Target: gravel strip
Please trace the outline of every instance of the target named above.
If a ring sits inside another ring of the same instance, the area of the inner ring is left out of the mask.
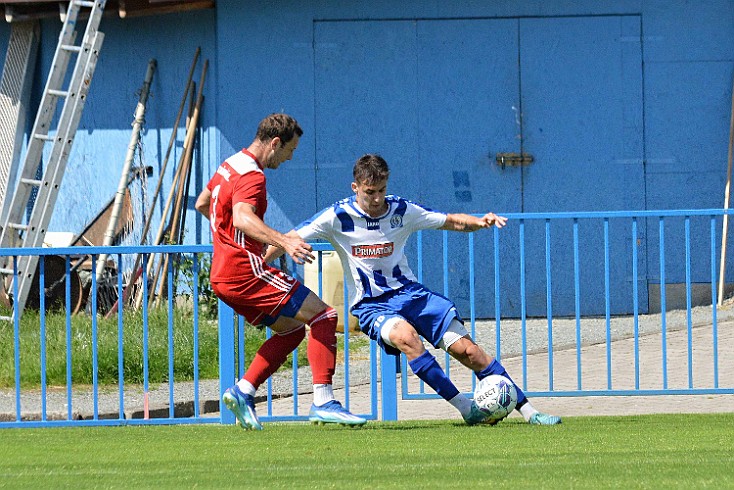
[[[154,417],[167,417],[170,413],[170,400],[173,399],[175,417],[194,416],[194,382],[179,382],[174,384],[172,391],[167,383],[151,386],[148,395],[149,416]],[[634,336],[634,318],[630,316],[610,318],[608,324],[606,318],[583,318],[579,321],[581,344],[585,346],[606,342],[607,334],[614,341]],[[688,316],[685,310],[652,315],[640,315],[637,320],[640,337],[660,332],[664,317],[667,331],[671,332],[688,328]],[[513,319],[500,321],[502,359],[508,359],[522,355],[522,321]],[[525,348],[528,354],[545,351],[548,343],[548,319],[534,318],[525,321]],[[71,419],[92,419],[95,412],[94,395],[92,386],[73,386],[71,405]],[[574,318],[552,319],[551,325],[554,350],[576,347],[577,323]],[[370,383],[369,347],[350,350],[350,386],[354,387]],[[120,396],[118,386],[105,386],[98,389],[96,412],[99,419],[119,418]],[[46,398],[46,413],[49,420],[59,419],[65,420],[69,417],[68,396],[65,386],[47,389]],[[219,412],[219,380],[200,380],[198,388],[198,402],[200,414]],[[126,419],[144,417],[145,394],[141,385],[125,385],[123,411]],[[41,392],[36,390],[22,390],[20,397],[21,420],[40,420],[42,411]],[[475,321],[475,335],[478,343],[491,353],[495,351],[497,323],[493,320]],[[0,421],[13,421],[17,419],[15,389],[1,389],[0,394]],[[275,398],[291,396],[294,384],[291,370],[283,370],[272,377],[272,391]],[[698,307],[691,310],[691,326],[696,328],[712,324],[712,307]],[[310,367],[303,367],[298,370],[298,393],[312,393]],[[734,308],[728,304],[717,310],[717,321],[721,323],[734,321]],[[344,367],[339,364],[334,380],[335,388],[344,388]],[[259,392],[267,393],[264,386]]]

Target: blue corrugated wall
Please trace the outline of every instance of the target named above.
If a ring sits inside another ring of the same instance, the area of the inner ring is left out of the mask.
[[[477,1],[274,2],[219,0],[215,10],[124,20],[106,16],[100,28],[107,36],[50,230],[77,232],[115,191],[129,136],[132,114],[148,58],[156,58],[160,67],[153,85],[144,140],[146,162],[155,168],[157,178],[190,61],[197,45],[211,62],[197,165],[190,192],[194,197],[221,160],[251,141],[257,121],[268,112],[287,111],[297,117],[306,131],[294,160],[269,175],[269,223],[286,230],[348,192],[353,161],[364,152],[380,152],[392,165],[391,191],[448,212],[519,212],[585,210],[716,208],[723,205],[734,67],[734,1],[596,1],[496,3]],[[612,271],[615,286],[625,292],[635,280],[645,293],[659,281],[658,242],[658,225],[641,223],[638,238],[641,249],[638,278],[631,277],[631,269]],[[570,280],[570,232],[551,237],[557,280]],[[604,286],[599,280],[603,259],[591,245],[582,259],[584,287],[592,292]],[[60,22],[46,19],[39,65],[44,75],[48,70]],[[495,155],[506,152],[531,154],[535,162],[523,168],[497,165]],[[611,253],[622,253],[630,247],[629,231],[611,225]],[[209,240],[206,230],[192,212],[187,222],[187,243]],[[527,229],[527,253],[537,257],[545,252],[540,230]],[[537,298],[530,312],[544,313],[545,285],[528,283],[528,298]],[[462,304],[469,285],[455,273],[447,291]],[[431,263],[423,265],[425,281],[442,291],[442,271]],[[683,261],[683,242],[666,240],[665,260]],[[710,267],[694,257],[693,282],[706,283]],[[454,235],[447,242],[456,257],[465,257],[466,237]],[[709,236],[693,222],[693,249],[708,247]],[[477,298],[491,316],[493,285],[487,284]],[[513,288],[519,271],[503,271],[503,287]],[[427,245],[429,254],[442,254],[443,243],[438,239]],[[6,44],[10,27],[0,24],[0,47]],[[449,266],[460,273],[467,266],[457,258]],[[615,312],[630,311],[624,301],[617,302]],[[519,230],[511,225],[504,233],[515,236]],[[584,305],[587,312],[600,311],[596,305]],[[684,277],[666,277],[667,282],[682,282]],[[34,89],[38,98],[43,76]]]

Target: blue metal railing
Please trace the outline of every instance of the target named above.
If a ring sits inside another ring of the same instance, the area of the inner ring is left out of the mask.
[[[448,232],[420,232],[416,235],[413,267],[419,279],[435,290],[466,305],[468,331],[501,360],[529,396],[587,396],[734,393],[732,379],[720,384],[720,352],[719,333],[717,303],[717,230],[725,210],[678,210],[660,211],[508,214],[510,224],[503,230],[492,229],[489,241],[485,232],[458,234],[465,242],[450,241]],[[199,410],[202,381],[199,377],[199,260],[193,260],[193,417],[175,415],[173,340],[176,332],[173,268],[168,269],[167,334],[168,416],[144,419],[124,419],[129,387],[124,374],[123,332],[125,328],[122,301],[117,304],[118,373],[117,416],[106,420],[99,411],[98,315],[91,315],[92,404],[90,420],[74,420],[75,399],[72,372],[71,256],[91,255],[92,269],[102,253],[116,258],[117,270],[123,270],[126,258],[142,253],[142,364],[146,411],[149,375],[148,261],[153,254],[191,254],[196,257],[211,253],[211,245],[179,246],[83,247],[0,250],[0,256],[40,255],[39,292],[45,291],[44,262],[49,255],[65,257],[65,287],[66,412],[64,421],[48,418],[47,354],[45,294],[39,294],[40,378],[40,420],[25,420],[21,403],[29,391],[21,389],[20,321],[17,314],[12,321],[14,388],[0,391],[12,403],[14,420],[0,421],[0,427],[74,425],[160,424],[234,422],[227,410],[218,417],[207,417]],[[350,335],[343,335],[343,377],[341,400],[368,418],[397,419],[398,399],[425,399],[438,397],[419,382],[415,387],[404,359],[379,354],[373,342],[368,345],[369,400],[353,399],[355,358]],[[244,345],[247,327],[227,306],[219,305],[219,379],[217,396],[243,374],[246,362]],[[262,420],[306,420],[308,411],[301,406],[297,353],[293,357],[289,398],[284,406],[271,378],[266,385],[267,403]],[[710,341],[704,367],[708,384],[694,368],[701,369],[700,344],[694,344],[693,286],[708,284],[710,314],[704,321]],[[650,316],[654,287],[658,287],[660,311],[654,334],[657,344],[655,365],[643,363],[650,333],[642,328],[642,319]],[[685,317],[682,329],[670,326],[667,311],[670,301],[668,285],[684,285]],[[679,330],[685,332],[684,385],[669,375],[681,366],[669,364],[671,342]],[[601,348],[592,362],[604,367],[601,385],[595,385],[586,373],[590,355],[584,350],[589,346]],[[615,364],[618,340],[631,339],[630,365],[621,369]],[[323,252],[333,250],[329,244],[313,244],[319,256],[317,292],[323,297]],[[95,274],[91,275],[90,311],[97,311],[98,294]],[[463,369],[451,369],[453,361],[445,354],[445,371],[460,384]],[[616,335],[612,324],[621,319],[632,327],[627,335]],[[600,325],[597,339],[588,341],[588,322]],[[434,254],[440,245],[440,267],[425,256]],[[122,297],[123,275],[117,275],[116,296]],[[570,323],[572,332],[564,337],[562,322]],[[461,389],[474,390],[474,381],[470,378]],[[653,386],[648,380],[653,370],[659,378]],[[533,356],[541,356],[544,363],[533,362]],[[401,372],[401,394],[396,379]],[[340,314],[349,317],[346,305]],[[507,341],[514,334],[516,344]]]
[[[494,274],[495,354],[505,362],[518,361],[515,377],[529,396],[595,396],[681,394],[734,394],[734,383],[720,386],[719,371],[721,365],[717,313],[717,233],[722,215],[732,213],[727,210],[675,210],[665,211],[550,213],[507,214],[517,230],[518,243],[512,244],[513,235],[507,239],[505,230],[493,230],[493,261],[486,275]],[[641,308],[639,268],[641,258],[639,236],[640,224],[651,230],[657,229],[657,237],[648,237],[648,250],[657,250],[657,257],[648,253],[647,286],[658,284],[660,307],[658,326],[659,348],[652,356],[658,359],[659,386],[641,387],[641,378],[647,378],[641,369],[640,320],[642,314],[650,315],[648,304]],[[668,322],[668,287],[682,282],[685,289],[685,381],[677,380],[674,387],[669,378],[670,365],[671,332]],[[603,323],[603,336],[592,344],[604,347],[594,360],[605,365],[605,387],[588,388],[590,375],[584,375],[582,324],[588,318],[582,312],[582,300],[603,306],[603,317],[595,316],[595,323]],[[694,273],[700,283],[708,283],[710,316],[703,321],[710,325],[712,344],[707,350],[711,361],[700,367],[695,384],[692,306],[692,286]],[[543,374],[547,386],[530,383],[528,361],[533,354],[528,347],[528,305],[530,301],[545,307],[546,339],[544,355],[548,364]],[[588,248],[594,248],[590,237],[580,235],[580,221],[601,221],[601,234],[598,238],[599,264],[592,264],[599,273],[603,294],[592,298],[582,296],[582,288],[590,282],[588,275],[582,280],[584,269],[580,244],[584,238]],[[475,257],[474,235],[468,236],[466,249],[448,251],[446,236],[449,232],[443,231],[444,282],[447,271],[446,257],[462,257],[468,254],[470,282],[469,320],[472,334],[476,332],[475,268],[484,262],[481,257]],[[632,323],[632,364],[627,371],[614,367],[615,342],[620,339],[613,336],[612,323],[621,319]],[[612,311],[614,290],[621,285],[613,280],[613,274],[629,256],[631,263],[630,309],[621,314]],[[573,309],[569,319],[575,326],[574,341],[560,344],[554,340],[554,329],[560,321],[555,302],[565,294],[572,296]],[[506,313],[501,307],[507,303],[501,284],[501,271],[507,270],[506,266],[519,267],[519,312]],[[501,322],[520,317],[520,348],[509,356],[502,340]],[[426,392],[419,382],[415,391],[410,390],[408,377],[403,377],[402,399],[437,399],[437,394]],[[527,257],[527,231],[532,226],[543,231],[535,236],[543,242],[542,254]],[[535,283],[534,298],[528,295],[527,261],[544,262],[544,277],[530,277]],[[625,250],[612,252],[612,238],[619,240],[620,221],[628,225],[631,239]],[[560,244],[572,248],[572,262],[559,265],[555,261]],[[696,217],[702,230],[698,236],[697,255],[692,254],[692,220]],[[559,373],[557,356],[570,350],[576,358]],[[668,260],[666,252],[677,251],[676,246],[683,249],[682,260]],[[557,242],[563,222],[571,222],[570,234]],[[674,234],[680,230],[668,223],[683,220],[681,235]],[[540,291],[545,292],[545,305],[538,301]],[[474,379],[464,386],[467,391],[474,389]],[[564,378],[563,388],[556,385],[556,379]],[[444,295],[457,294],[444,286]],[[698,269],[692,269],[692,259],[697,259]],[[611,225],[614,220],[616,234],[612,236]],[[448,373],[450,364],[457,361],[450,360],[444,368]],[[406,372],[407,363],[403,362],[401,371]],[[627,373],[632,381],[623,379]]]

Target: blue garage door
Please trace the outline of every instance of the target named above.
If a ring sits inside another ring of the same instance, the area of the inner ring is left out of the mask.
[[[642,102],[639,18],[631,15],[581,18],[495,19],[396,21],[318,22],[315,27],[317,165],[319,205],[326,205],[348,193],[353,161],[364,152],[380,152],[392,166],[391,191],[447,212],[516,212],[626,209],[644,209],[644,180],[642,170]],[[451,281],[444,286],[442,269],[429,260],[424,267],[424,281],[440,291],[446,291],[466,313],[469,275],[465,261],[468,235],[452,233],[449,240]],[[573,306],[571,232],[571,223],[552,231],[554,314],[572,314]],[[582,225],[582,281],[584,297],[597,299],[581,302],[585,314],[603,314],[600,253],[601,228]],[[526,229],[528,315],[544,315],[546,297],[543,225]],[[502,316],[519,316],[518,226],[510,226],[501,233]],[[476,234],[478,316],[491,317],[494,313],[493,245],[488,233]],[[631,310],[631,263],[627,266],[613,270],[612,310],[617,314]],[[629,249],[628,225],[612,223],[611,253],[626,254]],[[532,155],[533,163],[526,166],[498,165],[498,154]],[[444,246],[438,236],[425,244],[424,255],[440,257]]]

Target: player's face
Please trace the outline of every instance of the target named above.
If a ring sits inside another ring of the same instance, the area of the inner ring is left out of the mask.
[[[273,169],[277,169],[281,163],[292,159],[293,154],[297,147],[300,139],[296,134],[285,146],[279,138],[274,138],[271,142],[271,147],[269,155],[265,163],[265,167]]]
[[[385,200],[387,189],[387,180],[370,184],[360,183],[352,183],[352,188],[356,195],[356,201],[360,208],[372,217],[378,217],[384,214],[387,210],[387,204]]]

